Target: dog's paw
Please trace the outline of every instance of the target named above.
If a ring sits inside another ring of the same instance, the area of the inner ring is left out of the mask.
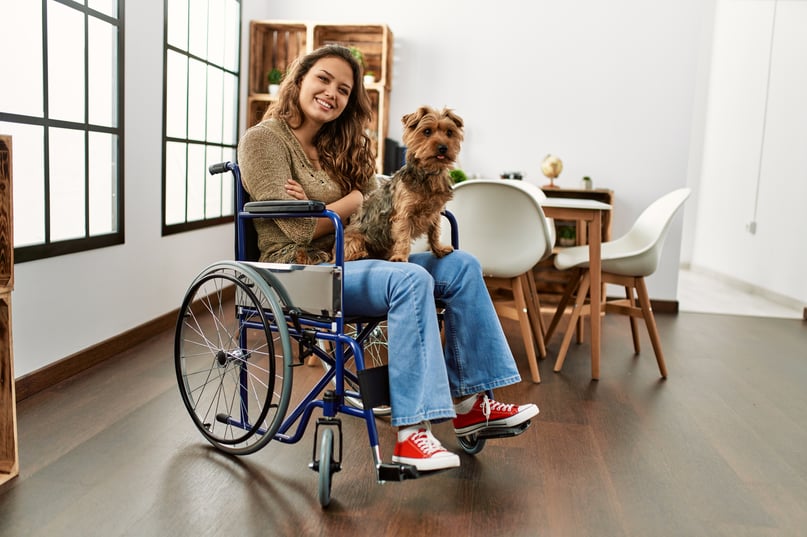
[[[453,252],[454,248],[450,246],[441,246],[437,247],[433,247],[432,250],[436,257],[441,258]]]
[[[389,261],[396,262],[408,262],[408,256],[400,255],[392,255],[389,259]]]

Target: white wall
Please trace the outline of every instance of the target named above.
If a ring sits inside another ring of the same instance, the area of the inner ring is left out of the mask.
[[[400,141],[400,117],[421,104],[452,107],[466,120],[466,138],[460,160],[467,173],[496,177],[503,170],[522,170],[528,181],[540,184],[548,182],[540,173],[540,162],[547,153],[558,154],[565,162],[558,186],[577,188],[582,175],[592,176],[596,186],[615,190],[613,235],[625,232],[644,207],[663,194],[687,184],[689,173],[700,173],[699,152],[715,0],[623,0],[616,1],[584,0],[489,1],[477,0],[414,0],[404,3],[367,0],[286,2],[245,1],[254,7],[254,18],[352,23],[388,23],[394,35],[395,51],[390,111],[390,137]],[[652,298],[675,300],[683,217],[679,216],[670,231],[659,271],[647,281]],[[697,161],[690,170],[690,150]]]
[[[807,36],[807,3],[802,0],[718,0],[699,189],[699,200],[690,264],[717,273],[807,305],[807,242],[803,239],[805,203],[807,199]],[[756,222],[756,233],[750,233],[747,226]]]
[[[232,257],[232,229],[230,225],[161,238],[162,78],[162,56],[163,0],[126,1],[125,27],[125,225],[126,241],[124,245],[16,265],[12,305],[15,376],[19,377],[137,326],[179,307],[185,290],[196,273],[212,261]]]
[[[470,174],[493,176],[504,170],[524,170],[528,181],[543,185],[539,161],[549,152],[559,155],[566,165],[558,185],[576,187],[584,174],[593,177],[596,186],[615,190],[614,234],[624,233],[642,209],[658,196],[686,184],[692,172],[691,147],[700,148],[705,82],[715,0],[536,0],[532,2],[464,0],[381,2],[371,0],[277,2],[243,0],[242,73],[246,76],[249,19],[276,19],[355,23],[387,23],[395,35],[395,48],[390,137],[400,140],[399,118],[421,104],[452,107],[465,118],[467,126],[461,164]],[[161,105],[163,0],[126,2],[126,245],[17,266],[13,312],[16,376],[21,376],[177,308],[190,279],[207,263],[231,256],[231,228],[226,226],[164,238],[160,236]],[[660,269],[649,281],[651,297],[675,299],[683,219],[678,217],[670,233]]]

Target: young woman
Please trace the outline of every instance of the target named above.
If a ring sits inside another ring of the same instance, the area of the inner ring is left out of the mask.
[[[459,456],[444,449],[431,432],[430,423],[452,419],[457,435],[470,435],[488,427],[511,427],[522,423],[539,413],[536,404],[517,405],[495,402],[483,393],[521,380],[485,286],[479,262],[461,249],[438,260],[431,252],[412,254],[407,264],[371,259],[346,262],[343,276],[345,315],[387,316],[392,424],[400,429],[392,461],[414,465],[420,470],[433,470],[459,466]],[[371,116],[370,102],[363,86],[361,68],[345,46],[325,46],[297,60],[282,83],[278,100],[259,124],[249,129],[239,142],[238,159],[245,188],[254,200],[317,199],[346,221],[360,206],[365,195],[375,187],[374,160],[364,129]],[[328,219],[255,220],[262,261],[288,263],[319,263],[329,261],[333,245],[332,224]],[[437,298],[445,307],[445,350],[442,346],[435,304]]]

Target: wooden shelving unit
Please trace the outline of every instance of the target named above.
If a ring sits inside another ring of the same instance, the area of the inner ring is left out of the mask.
[[[247,115],[248,127],[257,124],[276,98],[268,93],[267,73],[274,67],[285,72],[296,57],[328,44],[339,44],[356,47],[363,52],[368,72],[374,72],[377,81],[366,86],[373,108],[373,117],[369,130],[370,137],[374,144],[377,172],[382,173],[384,160],[384,141],[388,134],[389,99],[392,83],[393,34],[386,25],[374,24],[330,24],[314,22],[274,21],[250,21],[250,34]]]
[[[13,255],[12,170],[11,162],[12,156],[11,136],[0,135],[0,486],[17,476],[19,472],[19,466],[16,413],[15,376],[14,378],[11,313],[11,292],[13,288]]]

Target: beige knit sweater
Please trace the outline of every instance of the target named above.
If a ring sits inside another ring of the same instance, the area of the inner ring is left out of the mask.
[[[289,177],[300,183],[309,199],[332,203],[343,196],[337,184],[323,171],[315,169],[305,154],[300,144],[284,121],[268,119],[248,129],[239,141],[238,150],[238,161],[244,187],[254,201],[294,199],[285,192],[284,184]],[[258,235],[258,243],[261,254],[260,260],[266,262],[310,264],[329,261],[333,245],[333,236],[329,234],[313,240],[313,235],[316,222],[314,218],[297,218],[293,219],[253,219]],[[365,194],[373,187],[374,183],[361,189]]]

